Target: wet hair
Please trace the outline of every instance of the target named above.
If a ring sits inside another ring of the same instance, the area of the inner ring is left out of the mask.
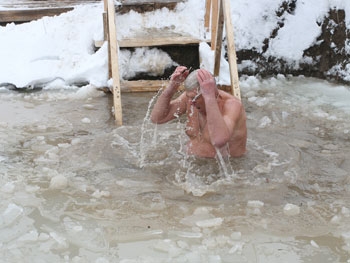
[[[199,88],[199,83],[197,79],[197,75],[198,69],[189,74],[186,79],[185,78],[184,85],[185,91],[191,91],[196,89],[197,91]]]

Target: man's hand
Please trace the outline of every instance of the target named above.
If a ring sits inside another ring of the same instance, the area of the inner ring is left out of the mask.
[[[197,79],[200,85],[200,89],[202,94],[204,98],[215,98],[216,87],[216,83],[214,78],[211,73],[203,69],[199,69],[197,75]]]
[[[170,80],[170,84],[172,87],[177,89],[180,85],[180,84],[184,82],[184,81],[187,77],[189,73],[189,70],[184,66],[178,66],[175,70],[171,76]]]

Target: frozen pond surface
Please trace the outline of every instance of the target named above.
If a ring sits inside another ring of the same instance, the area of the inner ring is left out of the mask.
[[[89,87],[80,88],[48,89],[32,92],[0,91],[0,262],[230,262],[349,262],[350,258],[350,93],[349,88],[313,79],[280,77],[261,81],[254,78],[242,78],[241,87],[248,118],[248,154],[242,158],[231,160],[205,160],[188,157],[181,151],[186,140],[183,119],[158,127],[148,122],[147,112],[154,93],[122,94],[124,126],[117,128],[110,113],[111,96]]]

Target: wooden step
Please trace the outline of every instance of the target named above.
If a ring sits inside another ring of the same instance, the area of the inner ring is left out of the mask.
[[[0,7],[0,23],[3,24],[14,22],[18,23],[27,22],[34,20],[39,19],[45,16],[53,16],[57,15],[73,10],[74,6],[83,4],[100,3],[102,0],[62,0],[58,1],[54,0],[40,0],[42,1],[34,0],[1,0]]]
[[[38,8],[56,8],[67,7],[71,7],[82,4],[93,3],[99,3],[102,1],[100,0],[58,0],[60,1],[54,0],[1,0],[0,5],[1,9],[26,9],[31,8],[29,9]]]
[[[119,45],[121,48],[130,47],[148,47],[155,46],[174,45],[181,45],[194,44],[198,44],[204,40],[196,38],[189,36],[172,36],[174,37],[168,36],[153,36],[155,37],[143,38],[125,38],[118,41]]]
[[[63,8],[53,8],[31,9],[25,9],[23,10],[19,9],[8,11],[1,11],[0,9],[0,23],[9,23],[14,22],[18,23],[27,22],[39,19],[45,16],[55,16],[73,10],[73,7],[65,7]]]
[[[163,28],[165,29],[153,28],[144,28],[138,32],[134,32],[130,37],[118,39],[119,48],[138,47],[165,46],[168,45],[179,45],[198,44],[204,41],[209,42],[209,40],[203,38],[203,39],[189,35],[183,35],[176,32],[176,28],[172,29]],[[104,41],[97,41],[95,44],[96,47],[101,47]]]
[[[166,88],[169,83],[169,80],[138,80],[136,81],[121,81],[121,91],[124,92],[155,92],[163,88]]]
[[[189,36],[179,36],[169,37],[171,36],[163,37],[159,36],[155,36],[151,38],[126,38],[119,40],[118,39],[119,48],[146,47],[166,46],[175,45],[181,45],[198,44],[204,41],[208,41],[209,40],[200,39]],[[104,41],[96,41],[95,44],[95,48],[99,48],[103,45]]]
[[[169,80],[138,80],[136,81],[121,81],[121,92],[125,93],[140,92],[156,92],[167,87],[169,83]],[[231,92],[231,86],[227,85],[219,85],[218,88],[225,91],[230,92]],[[183,90],[183,86],[180,86],[180,90]]]
[[[166,8],[170,10],[174,9],[178,3],[186,1],[184,0],[152,0],[154,1],[146,0],[122,0],[120,5],[116,6],[116,12],[119,14],[123,14],[127,13],[132,10],[133,11],[140,13],[142,13],[154,11],[159,9]]]

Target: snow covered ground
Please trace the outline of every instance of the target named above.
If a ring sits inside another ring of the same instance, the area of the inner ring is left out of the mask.
[[[77,84],[90,84],[97,87],[107,86],[107,49],[105,45],[95,53],[94,48],[94,41],[102,39],[102,4],[79,6],[74,10],[56,17],[48,17],[32,22],[19,25],[10,24],[0,28],[0,73],[0,83],[11,83],[18,87],[70,85]],[[231,2],[231,10],[237,50],[250,49],[261,52],[265,38],[269,37],[279,21],[284,23],[284,27],[279,30],[277,37],[270,40],[269,47],[265,55],[284,59],[296,67],[302,60],[303,51],[315,43],[321,29],[317,22],[322,20],[330,9],[335,7],[344,9],[349,15],[350,11],[350,2],[337,0],[319,0],[297,1],[296,8],[293,13],[285,12],[281,18],[275,15],[283,0],[265,0],[252,3],[248,0],[239,0]],[[160,29],[171,28],[175,33],[191,35],[204,39],[208,37],[203,27],[204,17],[204,0],[189,0],[178,5],[174,12],[164,8],[144,15],[133,12],[117,16],[118,32],[118,38],[128,37],[141,30],[147,28]],[[152,50],[147,49],[133,54],[123,53],[120,57],[121,70],[124,77],[132,76],[136,72],[152,72],[156,74],[161,73],[165,68],[177,63],[169,60],[167,54],[156,49]],[[350,29],[350,16],[346,16],[346,24]],[[223,70],[222,77],[225,83],[227,70]],[[244,60],[244,66],[257,66]],[[204,54],[210,56],[204,47]],[[347,44],[350,51],[350,40]],[[203,67],[211,67],[209,64]]]

